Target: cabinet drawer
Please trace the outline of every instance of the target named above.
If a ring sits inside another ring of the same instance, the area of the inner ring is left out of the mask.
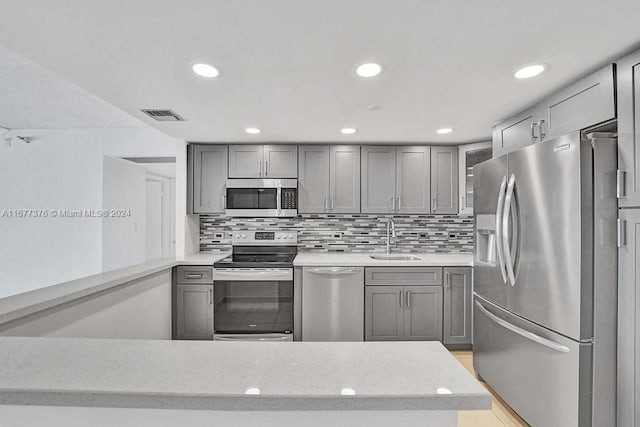
[[[365,285],[397,285],[401,286],[410,285],[418,286],[422,285],[425,286],[442,285],[442,267],[371,267],[365,269]]]
[[[208,266],[177,266],[177,283],[188,284],[209,284],[213,283],[213,268]]]

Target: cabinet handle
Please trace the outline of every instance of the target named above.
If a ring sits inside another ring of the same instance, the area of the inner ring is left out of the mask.
[[[437,196],[432,196],[433,213],[436,213],[437,209]]]
[[[262,176],[262,161],[260,160],[258,160],[259,166],[259,176]]]
[[[445,277],[445,287],[448,288],[451,286],[450,275],[450,273],[448,272],[446,272]]]
[[[396,209],[395,197],[391,197],[392,207],[392,211],[395,211]]]
[[[622,248],[620,247],[626,246],[626,220],[619,218],[617,220],[617,247]]]
[[[401,198],[399,197],[397,197],[397,210],[399,211],[401,208]]]
[[[265,161],[265,176],[268,176],[268,172],[269,170],[268,165],[268,161]]]
[[[333,213],[334,207],[334,196],[330,196],[330,208]]]
[[[532,122],[530,126],[531,132],[531,139],[533,140],[537,139],[537,136],[535,134],[535,128],[538,123],[536,122]]]
[[[186,276],[186,278],[193,279],[200,279],[204,277],[204,274],[200,273],[187,273]]]
[[[616,173],[616,196],[618,199],[623,197],[626,196],[626,184],[625,180],[626,176],[626,171],[624,170],[617,170]]]
[[[212,293],[213,293],[212,289],[210,289],[208,290],[209,300],[209,305],[212,305]]]
[[[323,205],[324,211],[327,211],[328,210],[328,206],[327,201],[328,203],[328,198],[325,194],[323,201]]]
[[[542,141],[546,135],[543,130],[544,129],[543,126],[545,122],[545,120],[540,120],[538,123],[538,130],[540,141]]]
[[[223,210],[226,209],[226,195],[223,195],[223,201],[222,208]]]
[[[399,305],[402,309],[403,305],[403,291],[400,291],[399,294]]]
[[[410,291],[406,291],[406,306],[407,308],[411,308],[411,293]]]

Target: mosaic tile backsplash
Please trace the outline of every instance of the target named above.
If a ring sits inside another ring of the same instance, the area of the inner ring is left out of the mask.
[[[231,250],[231,235],[232,231],[255,230],[275,231],[280,230],[296,230],[298,234],[298,251],[303,252],[315,251],[324,252],[383,252],[386,246],[386,220],[391,216],[362,214],[344,215],[309,214],[291,218],[245,218],[227,217],[223,215],[200,215],[200,252]],[[397,238],[392,240],[392,252],[453,253],[471,253],[473,249],[473,215],[392,215],[396,227]]]

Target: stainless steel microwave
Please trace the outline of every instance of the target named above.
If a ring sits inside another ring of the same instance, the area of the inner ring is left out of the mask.
[[[240,217],[292,217],[297,216],[298,192],[296,179],[228,179],[226,187],[226,215]]]

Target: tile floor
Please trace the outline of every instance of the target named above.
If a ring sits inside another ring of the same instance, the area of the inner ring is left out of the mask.
[[[487,384],[481,382],[493,396],[492,410],[466,411],[459,412],[458,427],[528,427],[529,425],[523,420],[505,403],[496,394]],[[455,358],[468,370],[475,375],[473,368],[473,353],[470,351],[451,351]]]

